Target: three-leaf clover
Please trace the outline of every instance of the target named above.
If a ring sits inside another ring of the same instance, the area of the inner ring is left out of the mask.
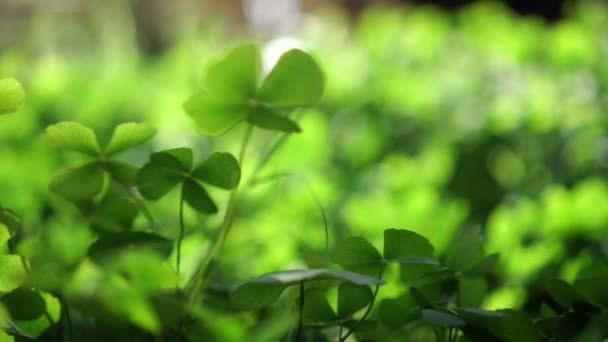
[[[243,44],[233,49],[224,57],[209,68],[205,81],[207,87],[206,91],[200,91],[191,96],[184,105],[185,111],[191,116],[198,127],[204,134],[215,136],[223,133],[242,120],[262,128],[290,133],[300,131],[299,126],[283,114],[297,108],[311,106],[318,102],[324,90],[324,78],[317,64],[310,55],[300,50],[292,49],[283,54],[268,75],[258,88],[260,76],[260,55],[257,47],[252,44]]]
[[[138,123],[132,122],[120,124],[116,127],[110,140],[105,148],[101,148],[93,130],[76,122],[62,122],[49,126],[46,130],[45,138],[55,146],[78,152],[94,158],[90,161],[80,166],[65,169],[51,179],[50,190],[70,200],[76,201],[91,198],[99,194],[102,189],[104,181],[104,171],[111,175],[112,179],[125,186],[131,186],[135,184],[135,176],[138,170],[135,166],[115,160],[107,159],[123,151],[146,142],[156,133],[156,129],[146,123]]]
[[[23,103],[25,98],[25,94],[22,85],[16,80],[12,78],[5,78],[0,80],[0,115],[5,114],[11,113],[17,111]]]
[[[202,213],[213,214],[219,210],[205,189],[200,183],[204,183],[227,190],[235,188],[240,180],[241,172],[237,161],[230,153],[213,153],[209,158],[193,169],[193,154],[190,148],[175,148],[154,153],[150,157],[150,161],[140,169],[137,175],[137,184],[140,192],[145,198],[156,200],[162,197],[181,182],[183,200],[192,208]]]

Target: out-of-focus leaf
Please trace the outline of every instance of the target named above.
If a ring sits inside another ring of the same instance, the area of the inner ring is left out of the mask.
[[[481,260],[463,269],[462,274],[468,277],[473,277],[482,276],[491,271],[498,261],[500,257],[499,253],[494,253],[487,256]]]
[[[324,87],[324,78],[319,67],[310,55],[300,50],[294,49],[283,54],[263,83],[258,94],[259,98],[266,103],[279,107],[309,106],[317,103],[322,95]]]
[[[9,292],[17,288],[25,281],[26,277],[26,271],[23,264],[22,257],[18,255],[0,255],[0,293],[4,293]]]
[[[199,180],[214,186],[224,189],[234,189],[239,183],[241,175],[241,171],[237,160],[229,153],[223,153],[215,152],[205,161],[199,166],[193,170],[192,175]]]
[[[218,209],[217,207],[207,192],[199,183],[194,180],[190,178],[186,178],[182,185],[183,197],[186,202],[189,206],[198,211],[207,214],[212,214],[217,213]]]
[[[0,115],[5,114],[11,113],[17,111],[22,105],[25,99],[25,93],[23,87],[20,82],[15,79],[11,78],[4,78],[0,80]]]
[[[287,117],[278,113],[270,108],[260,107],[250,110],[246,117],[246,121],[258,127],[266,129],[280,131],[288,133],[299,133],[301,130],[297,123],[296,123]]]
[[[336,320],[337,318],[327,299],[325,289],[318,287],[311,287],[313,288],[306,289],[304,293],[304,300],[303,315],[306,322],[330,322]]]
[[[45,313],[45,301],[39,292],[23,287],[18,287],[11,292],[3,296],[1,300],[7,308],[12,319],[20,321],[24,321],[33,320],[41,316]]]
[[[101,151],[95,134],[93,130],[83,125],[76,122],[65,121],[47,127],[45,137],[47,141],[58,147],[76,151],[93,156],[98,156]]]
[[[94,243],[91,246],[88,253],[91,259],[98,261],[107,258],[111,258],[116,255],[116,253],[123,249],[137,248],[150,249],[158,253],[163,256],[168,256],[172,249],[172,241],[156,234],[136,231],[132,232],[126,232],[106,235],[101,237]]]
[[[255,92],[260,66],[260,58],[257,45],[249,43],[244,43],[235,47],[208,69],[205,81],[208,90],[216,96],[226,95],[238,97],[242,99],[246,99],[252,96]]]
[[[19,309],[24,316],[18,317],[11,315],[18,334],[31,339],[37,338],[43,334],[50,327],[58,323],[61,313],[61,304],[59,300],[49,293],[43,292],[37,292],[29,290],[24,291],[29,291],[29,295],[24,293],[18,298],[12,298],[16,301],[15,305],[23,307]]]
[[[377,310],[379,319],[391,329],[397,329],[415,318],[410,311],[415,307],[415,303],[410,295],[405,294],[396,298],[387,298],[382,300],[378,306]]]
[[[127,123],[122,123],[116,127],[108,145],[105,150],[105,155],[110,156],[118,153],[135,146],[142,144],[148,140],[156,133],[156,129],[148,123],[143,123],[129,122]]]
[[[337,313],[340,318],[344,318],[349,316],[368,305],[371,302],[373,295],[372,291],[369,286],[352,284],[350,283],[342,283],[338,289],[338,300]]]
[[[110,187],[102,200],[92,208],[88,214],[91,219],[91,227],[99,233],[104,234],[116,233],[125,231],[131,229],[134,220],[138,212],[138,208],[133,199],[122,193],[114,187]]]
[[[422,319],[426,322],[432,325],[440,326],[445,327],[461,327],[466,325],[465,321],[460,318],[456,315],[452,313],[446,311],[433,309],[422,309],[421,312]]]
[[[588,301],[583,294],[582,294],[575,288],[562,280],[556,279],[551,279],[546,282],[545,287],[553,299],[563,307],[567,309],[580,308],[590,309],[592,311],[597,311],[600,309]]]
[[[11,232],[10,231],[7,226],[0,221],[0,250],[12,236]]]
[[[231,302],[236,308],[243,309],[256,310],[273,304],[280,296],[288,285],[279,283],[272,284],[248,282],[238,287],[231,295]]]
[[[137,167],[123,162],[117,161],[109,161],[102,164],[101,165],[116,181],[123,185],[129,186],[133,186],[136,182],[136,176],[138,171]]]
[[[339,242],[334,251],[332,257],[332,261],[347,270],[372,276],[376,276],[379,274],[382,267],[382,257],[379,251],[365,239],[361,237],[350,237],[340,242]]]
[[[21,226],[21,221],[16,213],[9,209],[0,207],[0,223],[4,224],[8,229],[11,235],[11,236],[17,233]]]
[[[81,200],[93,197],[101,191],[103,184],[103,171],[94,163],[89,163],[82,166],[65,169],[61,171],[51,179],[50,185],[49,187],[51,191],[70,200]]]
[[[239,97],[224,96],[220,97],[204,91],[200,91],[191,96],[184,104],[184,109],[188,115],[192,118],[198,129],[204,134],[212,136],[216,136],[220,135],[244,119],[247,109],[247,101]]]

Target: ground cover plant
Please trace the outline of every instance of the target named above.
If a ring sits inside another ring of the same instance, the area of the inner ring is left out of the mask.
[[[323,14],[333,20],[316,22],[304,30],[316,56],[298,49],[283,53],[271,70],[264,70],[257,44],[234,44],[221,55],[215,45],[201,82],[192,87],[156,87],[184,69],[183,46],[156,62],[168,65],[166,74],[155,66],[137,66],[146,72],[115,70],[120,81],[85,82],[94,71],[85,67],[54,68],[41,67],[26,83],[26,105],[21,84],[13,79],[0,80],[0,128],[3,132],[0,195],[0,341],[162,340],[495,341],[602,341],[606,338],[607,227],[607,190],[604,159],[606,66],[597,43],[608,26],[602,16],[575,17],[549,28],[531,18],[514,18],[498,6],[485,4],[463,10],[456,30],[447,15],[428,7],[403,14],[391,8],[372,8],[362,15],[349,42],[330,26],[341,18],[334,10]],[[493,44],[514,26],[525,39]],[[174,113],[168,120],[139,115],[143,108]],[[602,4],[578,8],[579,13],[602,13]],[[34,115],[40,117],[42,135],[33,128]],[[15,56],[8,55],[0,70],[9,69]],[[464,69],[470,72],[467,80],[453,81]],[[473,111],[474,120],[461,120],[464,111]],[[554,42],[551,49],[541,49],[545,39]],[[413,50],[423,40],[427,49]],[[138,99],[141,89],[151,94]],[[169,139],[183,133],[188,139]],[[331,47],[345,45],[338,53]]]

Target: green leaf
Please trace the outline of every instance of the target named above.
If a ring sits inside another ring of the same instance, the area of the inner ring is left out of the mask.
[[[279,107],[311,106],[317,103],[322,95],[324,87],[324,79],[319,67],[310,55],[300,50],[295,49],[284,53],[264,81],[258,94],[259,99],[266,103]]]
[[[257,46],[249,43],[244,43],[234,48],[230,51],[221,59],[209,67],[205,80],[208,90],[216,96],[222,94],[227,94],[232,96],[236,96],[242,99],[247,99],[255,93],[260,66],[260,58]]]
[[[350,237],[340,242],[339,242],[334,251],[332,257],[332,261],[347,270],[372,276],[376,276],[379,274],[382,267],[382,257],[378,250],[370,243],[365,239],[361,237]]]
[[[221,153],[215,152],[208,159],[199,166],[192,172],[192,176],[199,180],[214,186],[224,189],[234,189],[239,183],[241,175],[241,171],[237,160],[229,153]]]
[[[291,270],[268,273],[252,280],[249,282],[269,284],[278,284],[276,283],[291,285],[298,284],[301,282],[305,282],[319,280],[335,279],[349,282],[354,284],[365,285],[382,285],[385,283],[383,280],[365,275],[341,270],[320,268],[318,269]]]
[[[231,295],[231,303],[238,309],[257,310],[273,304],[280,296],[288,285],[279,283],[272,284],[249,282],[238,287]]]
[[[122,123],[116,127],[108,145],[105,150],[105,155],[110,156],[135,146],[142,144],[148,140],[156,133],[156,129],[148,123],[143,123],[130,122],[126,123]]]
[[[103,169],[107,171],[112,177],[115,180],[119,183],[126,186],[132,186],[136,184],[136,179],[138,168],[132,165],[123,162],[117,161],[108,161],[100,165]]]
[[[95,163],[89,163],[82,166],[65,169],[63,170],[52,178],[49,187],[51,191],[70,200],[81,200],[93,197],[101,191],[103,184],[103,170]]]
[[[491,271],[497,263],[500,257],[499,253],[494,253],[487,256],[481,260],[463,269],[462,274],[468,277],[473,277],[482,276]]]
[[[138,248],[152,250],[163,256],[168,256],[171,252],[173,245],[172,241],[159,235],[137,231],[132,232],[125,232],[113,234],[109,234],[101,237],[92,244],[89,249],[88,254],[91,259],[95,261],[100,261],[107,257],[112,257],[116,255],[116,253],[123,249]]]
[[[47,127],[45,137],[50,143],[58,147],[76,151],[93,156],[98,156],[100,153],[100,148],[95,134],[93,130],[76,122],[65,121]]]
[[[116,233],[126,231],[131,229],[135,218],[138,212],[138,208],[133,199],[126,195],[115,185],[110,185],[103,199],[97,204],[87,213],[91,219],[91,227],[100,234]]]
[[[212,214],[217,213],[218,209],[217,207],[205,189],[197,182],[190,178],[186,178],[182,185],[182,191],[184,199],[189,206],[198,211],[207,214]]]
[[[0,293],[4,293],[9,292],[20,286],[25,280],[27,274],[23,262],[22,257],[17,255],[0,255]]]
[[[379,319],[391,329],[397,329],[407,323],[416,319],[416,318],[412,312],[416,304],[412,299],[411,295],[405,294],[396,298],[387,298],[382,300],[379,305],[377,310]]]
[[[545,288],[554,300],[558,303],[563,307],[567,309],[572,309],[575,304],[583,303],[588,301],[584,297],[579,291],[569,284],[559,279],[551,279],[546,281]]]
[[[266,129],[280,131],[288,133],[297,133],[301,132],[300,126],[287,117],[270,108],[257,107],[249,111],[246,117],[246,121],[258,127]]]
[[[398,229],[388,229],[384,231],[384,258],[388,260],[410,257],[424,257],[433,258],[434,248],[431,244],[428,239],[418,234],[408,230]]]
[[[36,291],[23,287],[19,287],[2,297],[2,301],[6,306],[12,319],[20,321],[26,321],[35,319],[41,316],[45,313],[45,302],[40,293]]]
[[[423,309],[421,312],[422,319],[426,322],[436,326],[449,327],[462,327],[466,325],[465,321],[460,318],[454,314],[444,311],[437,310],[433,309]]]
[[[155,163],[150,162],[142,167],[137,174],[136,181],[138,189],[142,196],[148,199],[156,200],[162,197],[178,184],[183,177],[181,173],[173,168],[167,167],[159,162]]]
[[[339,318],[345,318],[365,307],[372,301],[373,293],[369,286],[346,283],[342,283],[338,289],[338,305],[337,310]]]
[[[43,292],[38,292],[43,301],[44,309],[44,313],[31,320],[13,320],[13,323],[16,327],[16,329],[20,335],[24,336],[30,339],[35,339],[39,337],[48,329],[52,326],[58,324],[61,313],[61,304],[59,300],[49,293]],[[23,301],[18,305],[24,305]]]
[[[179,147],[181,148],[176,148],[164,150],[153,153],[150,157],[150,161],[153,163],[158,164],[170,169],[180,170],[184,172],[188,172],[192,169],[193,157],[193,153],[191,149],[186,147]]]
[[[304,295],[304,301],[303,314],[305,321],[313,323],[316,322],[330,322],[336,320],[337,318],[327,299],[326,289],[318,287],[312,287],[305,290]],[[300,299],[298,297],[298,304]]]
[[[21,226],[21,222],[18,216],[12,210],[5,208],[0,208],[0,223],[4,224],[8,229],[12,236],[18,232]]]
[[[4,224],[0,222],[0,250],[1,252],[2,248],[6,243],[12,236],[12,235],[8,227]]]
[[[11,78],[0,79],[0,115],[5,114],[11,113],[16,111],[20,108],[24,101],[25,97],[25,93],[23,88],[20,82],[15,79]]]
[[[247,110],[247,101],[243,99],[236,97],[225,96],[219,97],[214,94],[201,91],[194,94],[184,103],[184,109],[188,115],[192,118],[199,130],[204,134],[212,136],[217,136],[222,134],[245,118]]]

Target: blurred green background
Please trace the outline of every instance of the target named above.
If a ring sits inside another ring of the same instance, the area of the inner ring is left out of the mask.
[[[441,254],[462,229],[480,228],[489,251],[503,254],[483,308],[520,307],[528,304],[523,288],[533,289],[543,274],[555,274],[570,281],[589,258],[585,249],[588,242],[603,241],[608,252],[608,181],[608,5],[599,1],[575,2],[565,8],[563,18],[550,23],[539,17],[517,15],[501,3],[483,1],[448,11],[430,6],[372,4],[353,14],[334,2],[260,1],[223,1],[3,1],[0,7],[0,76],[21,79],[27,92],[27,104],[17,113],[0,119],[0,202],[21,215],[25,226],[20,248],[26,254],[41,243],[47,252],[68,263],[83,256],[94,235],[72,204],[48,192],[48,181],[55,171],[76,161],[77,156],[56,151],[39,138],[46,125],[69,119],[91,126],[106,140],[117,122],[151,121],[160,131],[149,145],[121,157],[141,166],[153,150],[191,145],[201,161],[214,151],[237,151],[242,126],[215,140],[200,135],[182,108],[183,102],[200,86],[207,64],[235,42],[246,39],[262,45],[266,70],[290,46],[308,49],[321,64],[327,79],[326,93],[319,107],[298,114],[304,132],[289,136],[261,170],[266,150],[281,136],[258,129],[244,165],[245,176],[239,211],[216,279],[233,284],[264,272],[304,265],[312,267],[325,262],[323,212],[329,221],[330,245],[350,235],[360,235],[380,244],[383,230],[390,227],[410,229],[428,237]],[[222,216],[204,217],[188,211],[184,261],[192,271]],[[151,205],[164,236],[177,237],[178,193]],[[227,195],[220,191],[211,194],[222,203]]]

